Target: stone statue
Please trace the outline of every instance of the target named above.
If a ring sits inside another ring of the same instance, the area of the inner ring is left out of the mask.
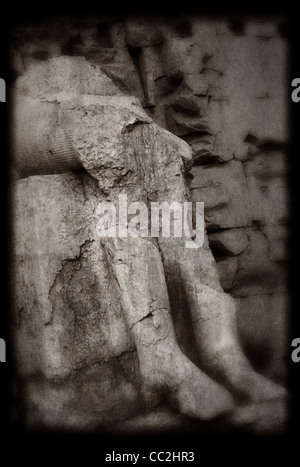
[[[104,237],[97,239],[103,247],[118,288],[122,308],[136,345],[142,377],[146,385],[168,393],[181,413],[202,419],[209,419],[234,410],[234,400],[253,401],[286,398],[285,389],[254,371],[241,349],[237,332],[234,299],[221,289],[214,260],[205,234],[203,246],[199,248],[186,248],[184,237]],[[88,63],[84,58],[61,56],[31,67],[17,80],[13,93],[15,104],[12,123],[14,163],[17,170],[23,176],[64,172],[83,169],[96,180],[107,201],[116,204],[120,194],[126,194],[129,202],[144,202],[147,206],[152,202],[165,201],[182,203],[188,200],[189,192],[185,179],[192,157],[190,147],[186,142],[155,124],[144,111],[138,100],[121,92],[100,69]],[[183,354],[176,340],[171,314],[166,273],[170,280],[184,288],[196,343],[205,373]]]

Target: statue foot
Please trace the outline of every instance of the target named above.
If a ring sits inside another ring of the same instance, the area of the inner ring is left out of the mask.
[[[186,379],[180,382],[177,389],[172,398],[180,413],[203,420],[209,420],[214,418],[231,412],[234,407],[234,402],[230,393],[220,385],[212,380],[204,373],[199,370],[196,372],[194,371],[191,379]]]
[[[211,375],[238,397],[243,400],[252,401],[282,399],[288,398],[288,392],[285,388],[256,372],[246,357],[239,343],[236,321],[235,304],[234,299],[229,295],[206,286],[197,283],[196,292],[197,305],[198,309],[197,320],[195,320],[196,315],[194,306],[195,335],[197,344],[204,368],[210,376]],[[201,316],[199,320],[199,313]]]
[[[239,398],[248,401],[256,402],[265,400],[266,401],[283,399],[287,399],[289,396],[287,389],[258,373],[254,370],[244,355],[243,355],[241,350],[235,348],[230,351],[225,351],[221,354],[215,354],[212,359],[214,362],[212,366],[214,374],[218,375],[220,379],[224,381],[224,385],[234,392]]]
[[[140,369],[145,385],[161,392],[167,393],[170,400],[181,414],[198,418],[204,420],[208,420],[229,412],[233,410],[234,402],[232,397],[228,390],[224,388],[213,380],[203,372],[183,354],[176,342],[174,334],[170,330],[165,338],[151,335],[153,328],[150,323],[152,318],[144,320],[136,325],[134,330],[136,339],[140,365]],[[166,313],[160,311],[161,316]]]
[[[236,407],[229,415],[228,420],[233,427],[238,428],[245,428],[252,433],[265,434],[277,432],[282,434],[286,429],[286,424],[288,420],[288,408],[286,403],[281,400],[270,400],[268,401],[254,402],[244,405]]]

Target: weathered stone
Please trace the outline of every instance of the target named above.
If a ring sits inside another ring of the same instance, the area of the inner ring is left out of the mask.
[[[158,50],[154,47],[148,46],[150,47],[143,47],[140,52],[139,61],[140,68],[147,106],[155,106],[156,90],[155,80],[164,76],[161,66]]]
[[[161,389],[170,391],[177,402],[181,413],[206,419],[228,410],[233,403],[230,393],[212,380],[183,355],[176,341],[170,314],[170,307],[160,250],[154,242],[141,238],[127,238],[121,235],[97,242],[98,225],[96,221],[97,207],[93,201],[93,192],[84,187],[84,200],[92,204],[92,212],[84,208],[84,216],[88,216],[90,224],[82,227],[82,232],[92,237],[80,244],[78,251],[57,269],[57,264],[45,254],[42,259],[46,264],[38,264],[42,271],[47,270],[48,263],[52,262],[54,278],[49,274],[38,286],[42,291],[40,306],[43,310],[42,323],[47,326],[44,341],[46,353],[38,358],[37,364],[41,364],[48,379],[62,380],[68,377],[71,365],[76,357],[76,353],[60,355],[60,349],[68,346],[68,338],[74,339],[79,351],[81,363],[90,357],[96,358],[93,345],[103,347],[100,330],[100,343],[93,335],[85,316],[89,305],[98,312],[100,295],[95,284],[97,277],[91,274],[85,281],[85,274],[97,267],[97,260],[102,262],[111,273],[110,280],[117,289],[115,295],[122,308],[127,325],[132,332],[139,357],[139,366],[143,383],[153,391]],[[79,105],[67,88],[59,102],[59,118],[56,122],[69,136],[83,166],[97,182],[97,191],[108,196],[110,201],[117,202],[117,196],[125,189],[131,200],[151,199],[156,200],[172,199],[183,201],[187,198],[187,188],[184,183],[182,159],[191,159],[191,152],[188,144],[158,127],[146,116],[137,100],[126,96],[81,95]],[[76,332],[77,324],[91,335],[89,345],[85,342],[82,347]],[[58,312],[62,309],[62,316],[67,304],[75,314],[67,314],[67,322],[65,327]],[[214,275],[213,263],[209,260],[207,279]],[[104,353],[108,360],[117,357],[105,348]],[[36,283],[33,274],[28,274],[29,286]],[[48,227],[49,218],[43,219],[42,213],[37,218],[42,218],[43,226]],[[47,361],[50,344],[57,346]],[[95,261],[87,262],[92,249],[96,257]],[[73,60],[65,59],[67,73]],[[97,253],[104,248],[106,262]],[[133,164],[130,170],[123,173],[126,163]],[[73,209],[61,207],[63,215]],[[57,87],[57,94],[61,93],[62,80]],[[181,257],[183,253],[179,243],[176,247]],[[70,359],[69,366],[63,363],[65,358]],[[42,196],[43,204],[49,196]],[[55,243],[50,240],[50,251]],[[69,336],[63,335],[67,327]],[[80,237],[73,232],[77,242]],[[46,213],[51,217],[52,209]],[[112,326],[118,330],[118,323]],[[164,249],[162,241],[159,248]],[[66,293],[67,303],[63,300]],[[84,286],[84,295],[80,293]],[[44,90],[47,95],[47,85]],[[48,253],[48,243],[45,247]]]
[[[248,226],[252,224],[252,215],[246,185],[246,181],[241,162],[237,161],[229,161],[231,162],[210,166],[204,166],[194,167],[191,172],[194,177],[190,182],[191,198],[194,201],[204,201],[205,215],[208,230],[219,228],[225,229],[226,228]]]
[[[217,267],[220,281],[221,285],[225,292],[226,291],[230,291],[234,283],[235,274],[236,274],[238,266],[238,262],[237,258],[228,258],[217,262]]]
[[[249,241],[247,235],[243,229],[239,229],[231,228],[233,229],[223,230],[216,232],[210,233],[208,237],[210,246],[213,251],[217,250],[219,255],[230,256],[238,255],[240,253],[245,250],[248,245]]]
[[[240,334],[243,344],[253,363],[257,369],[272,378],[283,383],[286,381],[287,376],[286,360],[290,358],[289,331],[289,326],[287,313],[289,297],[286,292],[276,292],[269,294],[252,295],[236,299],[237,309],[237,321]]]
[[[245,33],[249,36],[256,36],[254,37],[269,39],[278,36],[278,28],[276,22],[272,21],[266,22],[268,21],[261,21],[257,22],[251,22],[247,24],[246,25],[246,29]]]
[[[287,156],[284,152],[276,151],[271,150],[271,151],[262,152],[258,152],[254,155],[243,165],[246,177],[252,176],[256,178],[261,181],[267,181],[271,180],[275,178],[279,178],[279,179],[288,175],[288,171]]]
[[[161,407],[149,413],[144,413],[139,416],[115,425],[112,431],[113,434],[147,434],[168,433],[182,430],[184,426],[185,422],[182,416],[174,413],[167,407]]]
[[[178,86],[178,82],[169,80],[166,76],[162,76],[162,77],[156,79],[155,83],[156,89],[156,95],[158,99],[157,103],[157,107],[161,108],[160,101],[159,99],[165,98],[168,99],[169,95],[170,95],[177,90]]]
[[[261,436],[277,435],[281,436],[286,434],[286,426],[289,419],[289,411],[287,403],[282,401],[264,401],[260,403],[249,404],[239,407],[234,414],[232,418],[232,422],[235,427],[247,427],[248,434],[250,433]]]
[[[21,76],[15,84],[16,90],[20,93],[28,94],[30,89],[30,97],[50,101],[54,99],[64,97],[67,89],[70,95],[78,94],[79,89],[81,94],[96,95],[121,95],[123,94],[107,75],[98,68],[90,64],[82,57],[78,57],[74,58],[61,56],[42,63],[36,63],[28,68],[25,74]],[[51,73],[51,79],[48,78]]]
[[[135,346],[127,326],[114,285],[107,267],[105,256],[94,227],[97,221],[94,210],[103,196],[93,180],[87,175],[62,174],[28,178],[17,182],[15,200],[15,298],[15,320],[17,324],[14,335],[16,357],[20,366],[20,374],[24,381],[29,413],[31,407],[35,406],[35,415],[29,424],[44,424],[48,426],[98,426],[101,421],[121,420],[137,412],[139,405],[143,403],[137,383],[140,379]],[[112,383],[115,390],[109,390]]]
[[[183,136],[183,138],[190,146],[192,150],[193,156],[193,165],[202,165],[218,163],[223,161],[223,158],[221,156],[214,154],[213,148],[214,146],[215,136],[205,131],[203,133],[199,132],[191,135]]]
[[[101,48],[110,47],[112,46],[111,40],[109,32],[109,24],[105,23],[98,23],[97,25],[93,24],[94,25],[87,25],[83,28],[81,27],[78,31],[78,46],[79,48],[78,53],[82,47],[88,49],[88,48],[92,49],[100,46]],[[103,29],[105,29],[105,34],[101,34]]]
[[[249,132],[262,140],[285,141],[288,137],[288,132],[286,115],[287,109],[285,102],[288,102],[287,96],[283,97],[282,93],[288,88],[285,63],[286,63],[286,45],[278,39],[259,43],[257,38],[249,36],[234,36],[231,32],[217,35],[217,46],[205,64],[202,73],[207,79],[209,88],[208,93],[211,97],[207,118],[211,126],[213,133],[218,133],[216,142],[215,151],[225,154],[226,158],[234,157],[244,159],[244,153],[241,144]],[[244,56],[248,57],[246,62]]]
[[[208,133],[209,127],[205,119],[206,118],[202,118],[184,115],[182,112],[170,111],[170,105],[165,106],[166,120],[168,124],[170,131],[178,136],[182,137],[186,135],[193,134],[197,134],[203,132]]]
[[[193,29],[194,33],[193,38],[194,42],[200,46],[202,50],[202,55],[205,61],[209,58],[215,53],[218,48],[219,44],[217,36],[217,27],[224,22],[219,20],[213,21],[209,18],[204,20],[196,16],[193,20]]]
[[[286,222],[289,216],[289,194],[286,181],[287,180],[288,170],[286,155],[282,152],[270,150],[265,153],[257,153],[244,163],[244,167],[251,206],[253,220],[259,222],[263,225],[277,225]]]
[[[113,44],[114,47],[125,47],[126,45],[126,41],[125,34],[124,25],[122,21],[118,22],[117,20],[110,25],[110,34]]]
[[[288,226],[284,225],[270,225],[266,226],[261,226],[261,231],[267,236],[269,243],[269,256],[271,260],[276,261],[287,261],[290,257],[290,237],[288,229]]]
[[[188,38],[183,38],[171,37],[163,43],[161,51],[162,66],[166,76],[171,79],[182,79],[185,74],[199,74],[203,68],[202,57],[203,50],[199,43],[194,43]]]
[[[38,63],[29,67],[27,73],[19,77],[15,84],[16,97],[15,104],[18,109],[13,115],[14,123],[12,127],[12,152],[16,169],[21,176],[46,173],[58,173],[82,168],[70,139],[62,127],[56,124],[59,118],[59,101],[72,97],[76,100],[76,90],[80,89],[83,95],[96,95],[100,96],[121,95],[120,91],[106,75],[95,67],[87,63],[85,59],[81,57],[75,59],[63,57],[58,57],[49,62]],[[53,78],[49,81],[50,68],[54,71]],[[69,86],[70,81],[74,87],[72,92]],[[36,156],[37,152],[40,156],[38,160]]]
[[[35,430],[43,429],[58,430],[86,433],[97,432],[100,426],[111,426],[138,414],[144,410],[149,410],[150,406],[141,403],[141,398],[138,394],[135,379],[139,372],[136,351],[127,355],[121,356],[114,361],[99,362],[76,369],[64,379],[57,378],[50,380],[39,374],[28,377],[23,388],[24,392],[23,396],[26,401],[26,427]],[[156,397],[152,395],[147,399],[154,401]]]
[[[169,107],[174,111],[180,112],[186,116],[186,117],[191,116],[196,116],[201,117],[206,112],[207,106],[207,101],[208,99],[204,96],[200,97],[195,95],[191,95],[191,93],[186,91],[180,87],[178,91],[172,95],[172,96],[169,100]]]
[[[90,356],[82,353],[84,347],[88,351],[89,344],[95,346],[91,356],[94,362],[109,357],[108,348],[102,345],[97,321],[107,312],[111,319],[118,315],[121,320],[112,327],[114,336],[122,321],[122,314],[119,307],[119,312],[110,314],[108,305],[103,301],[104,309],[101,313],[101,305],[98,301],[93,303],[92,295],[88,300],[88,289],[99,288],[106,288],[109,281],[107,272],[102,276],[103,271],[97,271],[98,266],[104,268],[104,261],[98,261],[97,256],[102,251],[96,246],[97,238],[93,238],[93,217],[95,209],[101,198],[101,194],[95,183],[86,175],[78,176],[71,174],[38,177],[31,177],[17,182],[16,193],[16,261],[22,265],[16,270],[22,285],[22,293],[20,297],[23,309],[16,316],[25,327],[31,323],[23,318],[28,314],[34,320],[32,324],[33,328],[38,326],[45,336],[44,343],[45,353],[41,360],[53,358],[45,367],[48,377],[54,377],[64,368],[72,367],[71,362],[85,361]],[[71,335],[64,336],[64,328],[73,327],[74,333],[80,337],[80,329],[86,328],[91,337],[96,332],[99,342],[84,342],[85,336],[82,336],[82,342],[73,349],[66,343],[66,350],[71,354],[63,356],[70,362],[55,364],[60,361],[59,355],[61,347],[60,336],[71,339]],[[63,302],[64,295],[70,292],[64,289],[64,281],[74,281],[73,288],[85,289],[87,297],[82,303],[69,296],[69,304]],[[124,352],[130,345],[124,326],[120,331],[122,339],[110,337],[111,347],[115,348],[116,354]],[[18,270],[29,267],[35,281],[36,295],[26,294],[26,288],[30,286],[31,277]],[[31,364],[35,359],[28,359],[29,348],[24,353],[27,363],[23,368]],[[108,339],[107,330],[103,329],[103,338]],[[87,200],[84,196],[84,188],[89,195]],[[34,234],[29,228],[35,224]],[[89,272],[89,268],[95,272],[92,276]],[[118,308],[117,302],[111,305]],[[91,315],[87,316],[89,306]],[[106,284],[101,280],[106,277]],[[68,314],[64,308],[69,308]],[[58,296],[59,291],[62,296]]]
[[[243,297],[249,295],[255,295],[267,293],[271,293],[275,290],[280,291],[286,290],[287,286],[287,276],[286,269],[283,264],[274,261],[270,258],[269,247],[269,243],[265,235],[258,229],[253,228],[246,230],[249,240],[249,245],[238,257],[238,269],[234,280],[234,284],[231,293],[235,296]]]
[[[207,80],[203,74],[189,74],[184,76],[184,78],[181,84],[181,89],[185,89],[189,91],[192,91],[193,94],[199,96],[206,96],[208,93],[208,85]]]
[[[11,69],[15,76],[16,77],[22,74],[25,70],[24,63],[22,57],[20,53],[16,48],[12,46],[10,49],[10,54],[9,52],[10,58],[10,63]]]
[[[145,111],[150,118],[154,121],[161,127],[167,130],[168,130],[168,125],[167,125],[165,113],[162,107],[156,105],[152,107],[145,107]],[[157,83],[160,79],[155,82]]]
[[[254,116],[250,128],[250,132],[257,138],[263,141],[273,141],[276,143],[284,142],[288,141],[289,135],[289,129],[287,123],[287,105],[281,103],[285,101],[280,97],[268,97],[267,92],[264,97],[253,99],[250,104],[249,113]],[[278,111],[279,107],[281,111]]]
[[[138,65],[134,63],[133,59],[127,47],[117,47],[115,48],[104,48],[88,49],[86,53],[81,52],[89,62],[98,66],[114,81],[123,92],[126,91],[130,94],[137,96],[142,104],[145,105],[145,97],[140,77],[138,71]]]
[[[164,39],[164,26],[159,19],[140,17],[133,17],[126,19],[125,24],[126,44],[131,47],[144,47],[154,45],[161,43]]]
[[[286,118],[290,87],[286,80],[287,43],[277,32],[277,21],[262,26],[254,21],[238,25],[187,17],[183,22],[171,21],[171,27],[146,20],[128,21],[126,27],[120,19],[94,17],[86,21],[65,20],[59,23],[20,28],[14,39],[23,64],[44,65],[27,82],[27,89],[40,100],[63,100],[74,91],[86,112],[79,117],[88,120],[92,99],[97,109],[108,104],[102,96],[116,96],[112,113],[104,114],[99,126],[109,135],[106,148],[93,139],[92,154],[105,153],[107,167],[114,167],[113,184],[119,189],[132,166],[126,165],[119,171],[112,165],[123,143],[115,137],[115,122],[125,117],[124,135],[136,134],[136,153],[143,154],[153,128],[158,141],[157,152],[163,149],[172,160],[173,151],[165,149],[176,140],[164,136],[166,145],[161,147],[162,131],[150,124],[136,99],[121,96],[124,91],[137,97],[155,122],[185,139],[190,144],[194,158],[191,200],[205,202],[205,214],[222,286],[236,296],[242,297],[240,310],[247,309],[247,317],[254,310],[255,318],[248,327],[249,319],[239,321],[240,339],[252,356],[251,341],[255,347],[257,332],[261,332],[259,343],[268,342],[267,361],[260,371],[283,382],[284,366],[281,351],[276,355],[276,333],[281,334],[280,326],[269,312],[279,300],[278,316],[287,316],[287,305],[279,296],[270,302],[264,297],[260,303],[254,299],[285,288],[286,231],[285,226],[288,212],[286,171],[287,161],[280,151],[289,138]],[[91,207],[85,209],[89,195],[94,203],[104,193],[90,188],[91,179],[86,175],[53,175],[53,183],[48,176],[29,178],[24,192],[40,192],[40,198],[48,197],[48,205],[30,195],[28,206],[34,205],[26,221],[20,213],[18,241],[26,259],[20,259],[17,285],[19,297],[26,296],[26,307],[17,299],[15,318],[18,342],[26,344],[25,354],[18,350],[20,361],[24,368],[24,392],[28,407],[28,421],[33,426],[39,424],[56,427],[94,427],[100,420],[105,424],[118,422],[141,413],[144,408],[160,402],[157,393],[144,391],[141,381],[147,372],[138,363],[137,355],[119,308],[101,248],[97,254],[101,264],[92,261],[96,248],[92,233],[83,236],[87,223],[76,220],[86,218],[90,222]],[[62,67],[51,87],[47,69],[48,58],[61,54],[84,56],[92,65],[87,74],[83,69],[87,64],[80,58],[70,74]],[[209,318],[209,305],[218,311],[227,307],[223,295],[210,290],[209,299],[203,306]],[[121,347],[111,342],[114,333],[105,319],[98,325],[98,314],[107,306],[113,314],[112,324]],[[204,334],[224,337],[224,328],[208,318]],[[253,221],[259,223],[260,229],[242,229],[249,239],[249,245],[244,248],[247,239],[236,241],[236,227],[251,226]],[[197,362],[192,340],[181,327],[177,334],[181,343],[189,341],[191,359]],[[258,407],[237,416],[241,424],[247,424]],[[48,238],[56,252],[41,239],[41,259],[34,243],[35,237]],[[180,167],[172,164],[165,180],[168,186]],[[179,311],[186,315],[186,295],[182,292]],[[261,416],[269,427],[273,423],[263,406]],[[146,318],[144,339],[148,339],[151,319]],[[105,79],[98,66],[112,77],[117,87]],[[36,188],[32,180],[45,180],[45,186]],[[31,220],[40,212],[44,226]],[[134,105],[135,111],[129,117],[124,108]],[[99,309],[94,297],[105,294]],[[93,169],[95,160],[89,161],[84,158],[88,170]],[[211,285],[211,267],[203,279]],[[176,276],[176,269],[169,267],[169,278]],[[24,245],[20,237],[29,238],[34,226],[34,234]],[[78,215],[78,198],[85,211]],[[59,240],[52,242],[55,230],[60,234]],[[149,132],[143,133],[139,127],[149,126]],[[175,298],[171,297],[176,311],[179,306]],[[211,263],[206,259],[199,270]],[[58,231],[61,225],[67,226],[64,232]],[[177,151],[188,151],[180,144]],[[19,66],[16,73],[23,74],[23,68]],[[56,202],[63,207],[61,212],[55,206]],[[223,232],[210,232],[216,229],[227,229]],[[163,415],[156,423],[163,425]],[[71,337],[66,330],[67,326],[73,333]],[[68,243],[68,235],[76,238]],[[64,118],[69,113],[64,106]],[[30,362],[24,357],[30,352]],[[170,357],[168,367],[174,366]],[[186,264],[194,264],[194,257]],[[70,207],[76,199],[76,208]],[[62,221],[62,212],[68,213]],[[66,195],[68,201],[60,201]]]
[[[285,140],[289,139],[289,127],[287,117],[289,109],[290,99],[289,76],[288,72],[289,66],[289,42],[278,36],[270,40],[264,41],[263,49],[264,69],[264,78],[267,84],[268,90],[268,95],[272,98],[276,99],[276,103],[281,110],[281,115],[283,127],[281,131],[284,132]],[[281,66],[277,65],[281,62]]]
[[[184,138],[187,134],[187,139],[194,139],[200,136],[207,135],[209,129],[205,117],[208,104],[208,98],[205,96],[198,96],[193,94],[184,86],[180,86],[175,93],[173,92],[164,108],[167,122],[170,129],[173,133]]]

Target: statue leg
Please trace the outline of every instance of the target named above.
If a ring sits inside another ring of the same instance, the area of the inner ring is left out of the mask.
[[[180,412],[187,415],[204,419],[209,419],[227,412],[233,408],[233,400],[229,392],[205,374],[184,355],[177,344],[170,314],[170,306],[161,257],[158,247],[148,240],[141,238],[117,238],[101,239],[107,255],[109,264],[116,279],[122,305],[127,321],[135,340],[140,364],[140,369],[145,384],[162,391],[170,391]]]
[[[172,283],[172,276],[168,274],[168,269],[179,271],[180,281],[187,299],[194,333],[201,360],[203,367],[208,374],[215,377],[237,396],[243,399],[255,401],[263,399],[274,399],[286,397],[287,393],[284,388],[259,374],[254,370],[242,350],[238,337],[236,318],[236,309],[234,299],[223,291],[220,285],[214,259],[208,245],[207,237],[205,236],[204,244],[201,248],[195,249],[186,248],[182,239],[174,238],[160,238],[159,242],[167,275],[167,282]]]
[[[286,396],[286,390],[282,387],[254,371],[243,351],[239,342],[237,329],[235,304],[233,298],[224,292],[219,282],[216,265],[205,234],[203,246],[198,248],[186,248],[186,239],[172,236],[164,238],[160,233],[158,240],[168,283],[178,280],[176,286],[184,290],[193,325],[193,329],[203,369],[240,398],[248,400],[273,399],[281,398]],[[187,200],[188,192],[183,174],[183,164],[181,157],[188,159],[188,148],[185,142],[155,126],[147,125],[140,125],[131,132],[130,148],[135,146],[135,140],[141,141],[150,148],[143,158],[143,163],[146,168],[145,173],[153,173],[155,192],[148,189],[152,182],[150,178],[147,187],[149,198],[159,202],[166,201],[170,203],[176,201],[181,203]]]

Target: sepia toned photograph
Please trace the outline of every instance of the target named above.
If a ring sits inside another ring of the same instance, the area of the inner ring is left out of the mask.
[[[293,198],[291,183],[292,108],[298,100],[296,76],[291,76],[292,45],[289,33],[289,20],[283,15],[204,15],[184,12],[171,15],[103,13],[100,8],[98,14],[71,14],[16,21],[9,31],[8,52],[11,82],[1,88],[1,100],[8,108],[8,207],[10,220],[9,323],[10,389],[11,393],[10,422],[27,433],[50,433],[118,436],[213,435],[285,436],[291,423],[291,366],[300,361],[298,330],[292,328],[291,255],[291,225]],[[117,444],[101,460],[141,463],[141,454],[120,454]],[[195,461],[196,452],[187,452],[176,458],[151,453],[150,461]],[[0,340],[2,363],[8,365],[4,339]]]

